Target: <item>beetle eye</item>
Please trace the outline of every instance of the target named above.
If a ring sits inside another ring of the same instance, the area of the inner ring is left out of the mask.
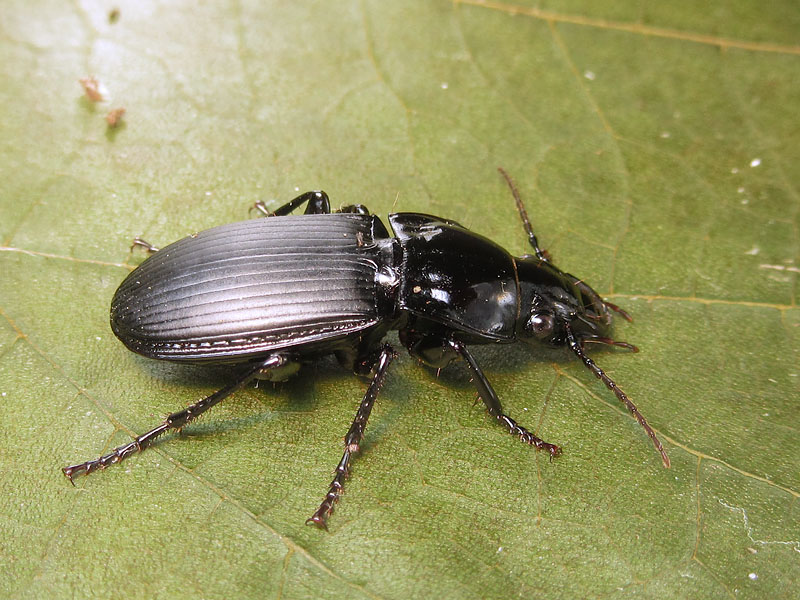
[[[534,313],[529,320],[526,329],[534,336],[540,339],[551,337],[554,331],[555,321],[554,316],[549,313]]]

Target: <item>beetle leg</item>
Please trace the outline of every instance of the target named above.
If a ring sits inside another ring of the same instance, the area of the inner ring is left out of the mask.
[[[348,205],[343,206],[335,212],[340,213],[351,213],[363,215],[370,215],[369,211],[364,205],[358,204]]]
[[[329,199],[326,193],[322,191],[310,191],[302,194],[291,200],[274,211],[268,209],[263,201],[258,201],[251,207],[262,213],[262,215],[267,217],[278,216],[286,216],[305,203],[308,203],[304,214],[330,214],[331,212]]]
[[[97,470],[105,468],[112,464],[120,462],[131,455],[140,452],[151,445],[161,435],[169,430],[180,429],[216,404],[242,387],[255,378],[265,370],[279,368],[287,361],[286,357],[279,355],[274,355],[256,364],[243,374],[236,381],[182,410],[169,415],[161,425],[137,437],[130,443],[117,447],[109,453],[97,459],[66,467],[61,470],[72,483],[76,476],[89,474]]]
[[[510,176],[502,167],[498,167],[498,170],[504,178],[512,193],[525,230],[530,243],[534,250],[535,254],[539,260],[546,262],[550,262],[551,257],[547,251],[539,247],[538,241],[533,231],[528,215],[516,186],[513,180]]]
[[[660,454],[665,468],[670,468],[670,460],[655,432],[635,405],[608,375],[590,358],[585,354],[580,340],[577,339],[567,323],[566,329],[568,345],[573,352],[582,360],[586,367],[594,373],[597,378],[601,379],[608,389],[614,392],[618,399],[622,402],[637,421],[645,430]]]
[[[133,241],[131,245],[131,252],[137,247],[142,247],[146,250],[148,254],[153,254],[159,251],[161,248],[156,247],[137,236]]]
[[[333,511],[343,489],[345,481],[349,474],[351,457],[360,450],[360,444],[375,400],[384,382],[387,369],[392,360],[397,356],[391,345],[385,344],[373,364],[375,370],[374,375],[361,403],[351,426],[344,440],[345,449],[327,493],[323,501],[317,510],[305,523],[314,524],[327,530],[327,520]]]
[[[545,442],[523,427],[517,424],[515,420],[504,414],[499,398],[473,357],[464,344],[455,340],[449,340],[449,344],[465,361],[473,377],[473,381],[481,398],[487,406],[489,414],[496,418],[513,435],[518,436],[521,441],[534,446],[538,449],[547,451],[552,458],[560,454],[562,450],[558,446]]]

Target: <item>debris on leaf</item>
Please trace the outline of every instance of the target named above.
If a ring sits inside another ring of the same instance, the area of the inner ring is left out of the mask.
[[[104,87],[94,76],[90,76],[78,80],[82,87],[87,98],[93,102],[99,102],[103,101],[105,97],[104,92],[106,91]]]
[[[115,128],[119,126],[126,111],[125,107],[119,107],[113,109],[107,114],[105,118],[109,128]]]

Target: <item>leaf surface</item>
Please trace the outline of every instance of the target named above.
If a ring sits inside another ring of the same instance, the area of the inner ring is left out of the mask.
[[[508,598],[513,597],[791,598],[800,574],[798,327],[800,140],[800,14],[791,2],[621,4],[608,2],[364,2],[347,3],[13,2],[5,6],[0,31],[0,421],[0,597]],[[60,467],[97,456],[232,380],[232,371],[158,363],[128,353],[108,328],[108,307],[117,285],[142,258],[127,248],[137,234],[159,246],[210,226],[245,218],[250,203],[261,198],[274,207],[307,189],[325,189],[336,204],[364,203],[372,212],[419,211],[453,218],[519,254],[530,251],[498,165],[516,177],[539,238],[560,265],[636,316],[634,324],[617,323],[616,335],[641,347],[639,355],[597,349],[592,355],[634,400],[665,443],[673,468],[665,470],[641,428],[602,384],[562,350],[478,347],[474,352],[512,416],[565,450],[554,462],[511,439],[485,415],[460,364],[435,374],[405,356],[395,362],[367,429],[367,441],[327,534],[302,524],[322,499],[365,385],[326,359],[285,384],[250,387],[151,450],[70,487]],[[84,98],[78,79],[92,75],[102,84],[105,100],[95,104]],[[127,109],[120,128],[109,130],[103,116],[117,106]]]

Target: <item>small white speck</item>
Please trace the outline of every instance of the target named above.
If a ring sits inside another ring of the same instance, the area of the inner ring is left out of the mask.
[[[295,191],[299,191],[300,189],[299,187],[295,187],[294,189]]]
[[[770,415],[768,414],[770,413],[766,412],[761,416],[767,417]]]
[[[737,193],[741,194],[745,192],[745,188],[743,187],[738,187],[737,189]]]
[[[746,252],[745,253],[746,255],[750,255],[754,256],[759,254],[760,253],[760,249],[758,247],[754,247]]]
[[[592,71],[588,70],[584,72],[584,76],[587,80],[594,81],[596,77],[596,74]]]
[[[210,191],[206,191],[205,194],[207,196],[211,196],[212,194],[212,192]]]
[[[85,414],[85,416],[91,416],[92,412],[93,411],[87,411]]]
[[[503,547],[501,545],[496,552],[497,553],[499,553],[503,551]]]
[[[101,341],[103,339],[99,336],[95,336],[95,338],[97,341]]]
[[[731,169],[731,173],[733,174],[737,174],[739,171],[740,170],[736,167],[734,167]]]
[[[756,573],[752,572],[748,574],[748,576],[750,580],[754,581],[758,579],[758,575]]]
[[[444,90],[448,89],[449,85],[447,82],[442,82],[440,85],[442,90],[443,88]]]
[[[528,408],[523,408],[523,411],[528,411]]]
[[[6,392],[2,392],[2,394],[0,394],[0,396],[5,397],[7,396],[7,393]]]
[[[666,139],[670,138],[671,136],[670,132],[666,131],[663,131],[660,135],[661,138]]]
[[[757,167],[761,165],[761,159],[759,158],[754,158],[750,163],[750,167]]]

